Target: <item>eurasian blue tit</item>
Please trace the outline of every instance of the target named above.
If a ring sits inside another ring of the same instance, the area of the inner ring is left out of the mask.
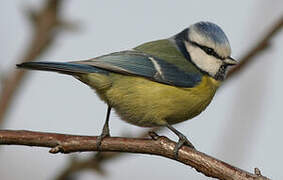
[[[25,62],[16,66],[22,68],[57,72],[70,75],[94,89],[98,95],[108,106],[106,121],[104,125],[103,130],[98,142],[98,147],[105,136],[109,136],[109,117],[111,108],[114,108],[117,114],[125,121],[132,124],[143,127],[150,127],[163,126],[168,127],[180,138],[174,150],[176,158],[180,147],[185,144],[193,148],[193,146],[187,138],[180,132],[171,125],[191,119],[201,113],[210,103],[222,81],[224,80],[226,70],[228,66],[238,64],[235,60],[231,58],[231,48],[227,37],[220,27],[210,22],[199,22],[185,29],[181,32],[169,38],[150,42],[138,46],[131,50],[117,52],[87,60],[66,62],[67,63],[55,62]]]

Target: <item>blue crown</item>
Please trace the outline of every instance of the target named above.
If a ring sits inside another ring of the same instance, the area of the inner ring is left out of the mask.
[[[193,25],[196,29],[194,30],[196,30],[203,35],[219,44],[229,44],[228,38],[227,37],[221,28],[217,25],[213,23],[209,22],[199,22]]]

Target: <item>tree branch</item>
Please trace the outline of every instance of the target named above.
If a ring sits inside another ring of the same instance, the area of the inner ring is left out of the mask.
[[[126,153],[116,152],[97,152],[99,153],[94,153],[90,158],[86,159],[80,159],[75,156],[74,156],[70,158],[70,162],[65,168],[55,179],[58,180],[65,180],[70,179],[74,180],[74,177],[71,175],[80,171],[87,170],[87,169],[95,171],[100,174],[105,175],[105,171],[102,167],[101,164],[107,161],[115,158],[119,158]],[[144,132],[137,137],[141,138],[147,138],[149,134],[147,130],[146,132]],[[163,128],[157,127],[153,128],[149,131],[155,132],[159,132],[158,131]],[[126,138],[129,135],[125,135]]]
[[[0,130],[0,144],[36,146],[41,147],[51,147],[50,153],[68,153],[90,151],[99,151],[96,145],[97,137],[91,136],[81,136],[52,133],[34,132],[32,131]],[[177,161],[194,168],[207,176],[225,180],[230,179],[245,180],[250,179],[261,180],[265,180],[269,179],[261,175],[258,169],[255,170],[255,175],[232,166],[224,162],[185,146],[183,146],[179,152],[179,157]],[[100,149],[101,151],[105,151],[139,153],[163,156],[167,158],[174,159],[174,154],[173,150],[176,144],[176,143],[165,137],[159,136],[152,132],[150,134],[153,139],[139,138],[130,138],[108,137],[103,140]]]

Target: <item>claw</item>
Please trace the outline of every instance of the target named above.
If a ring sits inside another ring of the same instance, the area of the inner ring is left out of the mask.
[[[180,148],[184,145],[186,145],[191,148],[194,149],[195,149],[195,148],[191,142],[180,132],[177,130],[172,126],[168,124],[167,123],[167,127],[179,137],[178,143],[176,145],[174,149],[174,158],[177,159],[178,159],[178,152]]]
[[[178,159],[178,152],[180,148],[184,145],[186,145],[193,149],[195,149],[195,148],[191,142],[182,134],[178,135],[179,139],[174,149],[174,158],[177,159]]]
[[[101,147],[102,140],[107,137],[110,137],[109,127],[105,128],[105,125],[102,132],[103,133],[99,136],[98,136],[96,144],[96,145],[99,150]]]

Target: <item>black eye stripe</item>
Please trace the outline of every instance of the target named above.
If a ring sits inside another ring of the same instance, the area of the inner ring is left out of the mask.
[[[206,54],[211,55],[217,58],[218,59],[224,60],[225,58],[222,57],[217,54],[213,49],[206,46],[200,45],[198,43],[191,41],[190,42],[191,44],[198,47],[202,49]]]

